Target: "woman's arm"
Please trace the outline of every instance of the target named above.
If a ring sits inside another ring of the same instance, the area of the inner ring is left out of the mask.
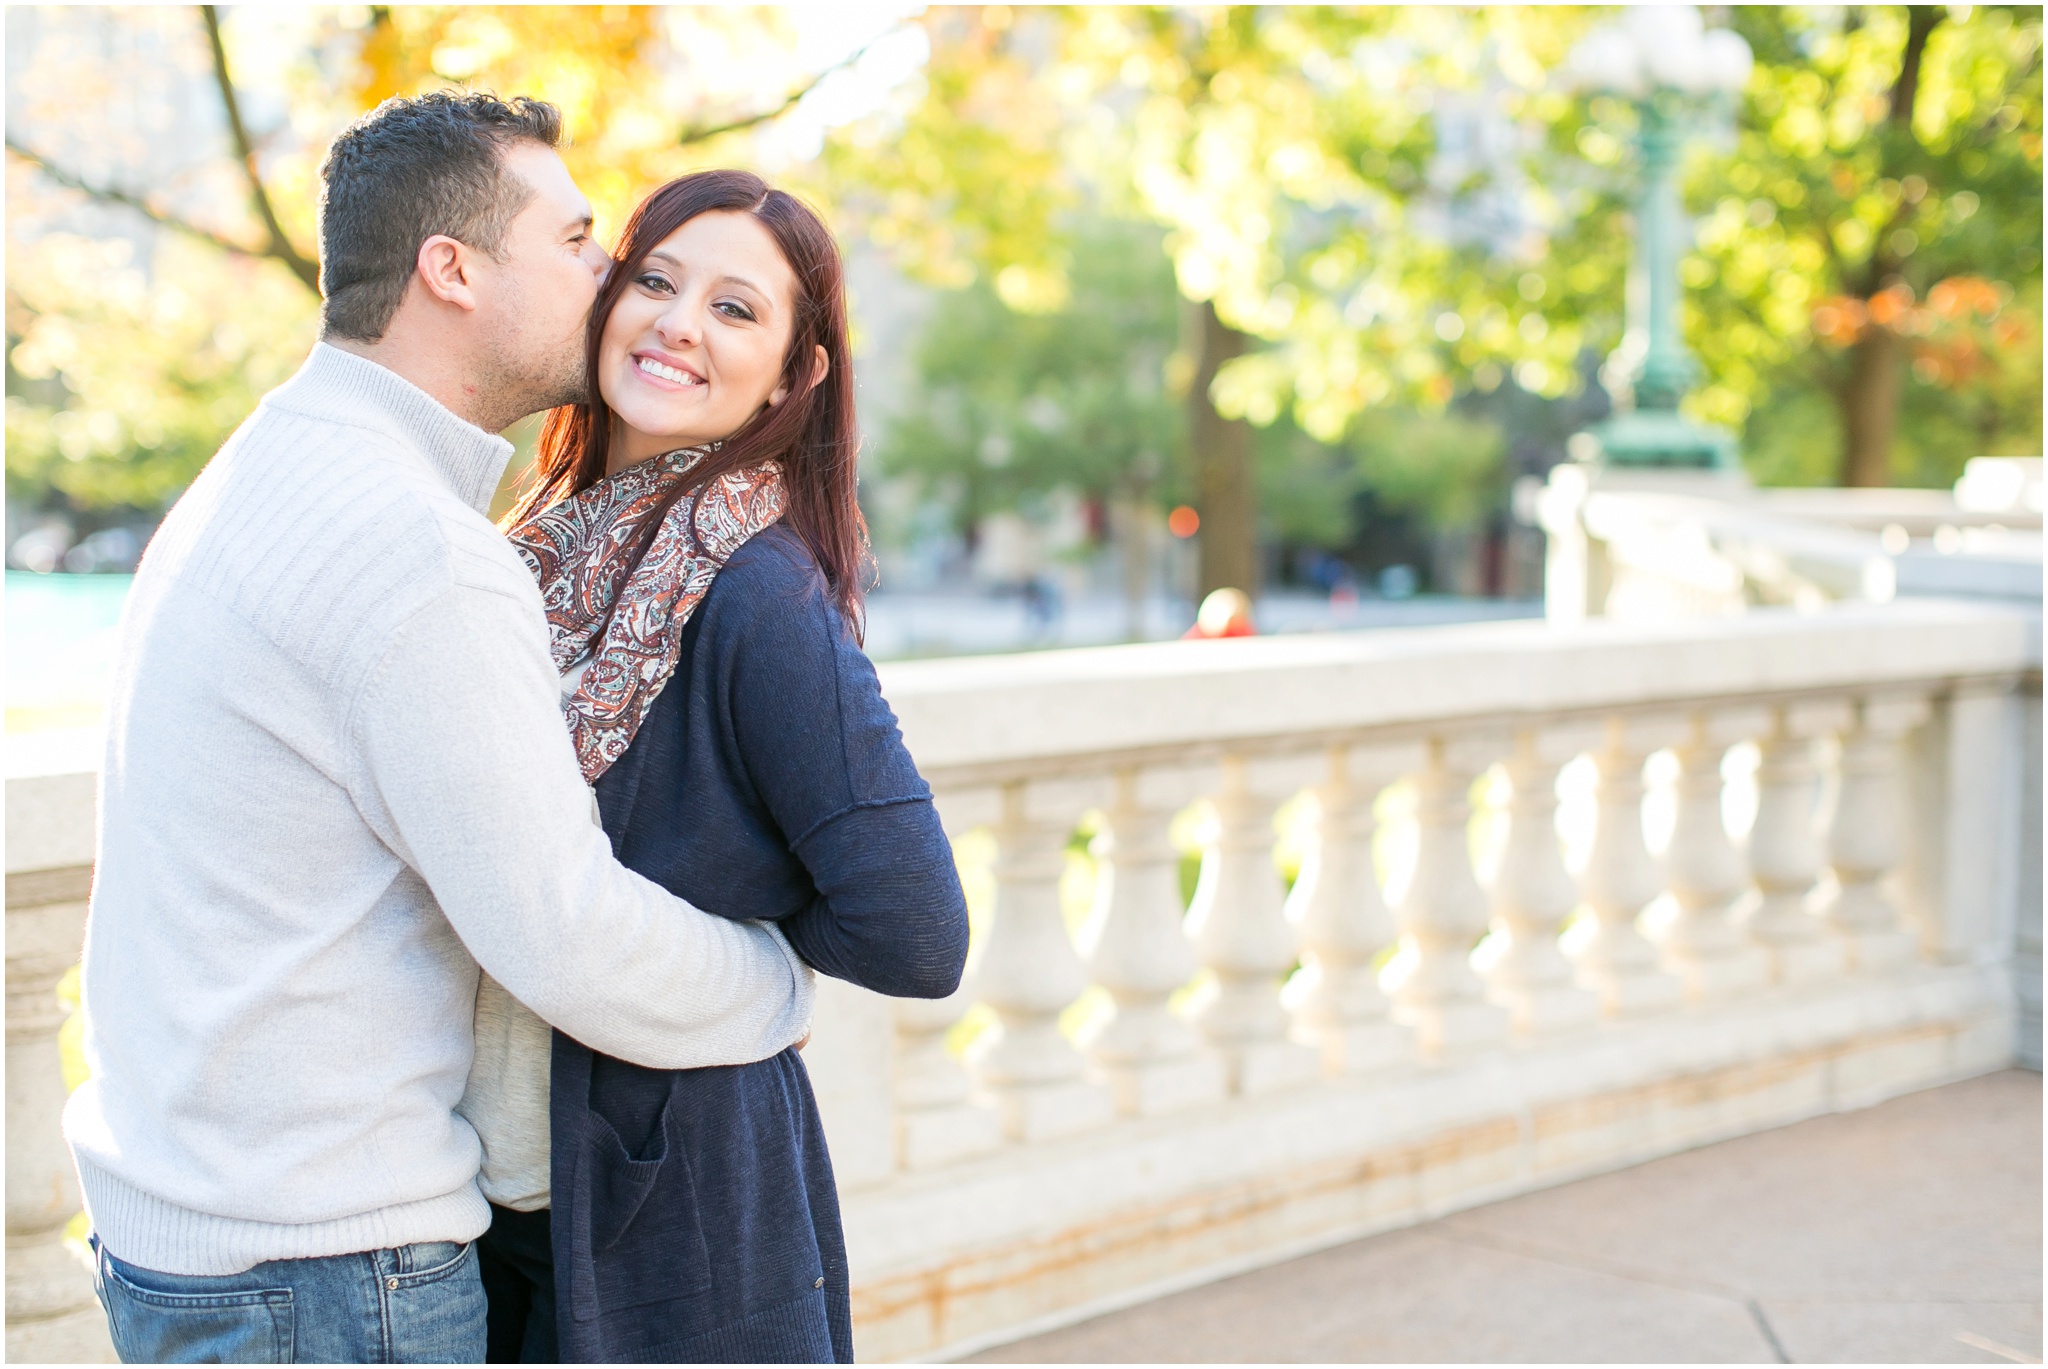
[[[780,925],[794,948],[815,970],[894,997],[943,998],[957,989],[968,948],[966,907],[949,845],[929,798],[853,809],[829,821],[796,847],[820,892],[810,906]]]
[[[779,540],[753,550],[745,593],[720,605],[721,632],[733,659],[725,693],[738,756],[753,786],[818,890],[811,904],[781,924],[796,951],[817,970],[879,992],[904,997],[944,997],[957,987],[967,950],[967,911],[948,841],[868,660],[851,638],[813,568]]]

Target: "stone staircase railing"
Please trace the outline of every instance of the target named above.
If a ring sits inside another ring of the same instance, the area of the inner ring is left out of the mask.
[[[1512,624],[1128,647],[887,665],[882,680],[966,865],[978,923],[967,984],[944,1003],[896,1002],[828,983],[807,1060],[824,1109],[845,1205],[861,1356],[892,1359],[952,1353],[1290,1254],[1694,1145],[2008,1065],[2017,1057],[2014,940],[2039,933],[2039,618],[1995,606],[1917,601],[1648,626]],[[64,1315],[35,1273],[76,1201],[57,1145],[52,986],[76,942],[85,859],[77,776],[9,782],[9,1333]],[[1187,841],[1201,848],[1191,904],[1182,906]]]

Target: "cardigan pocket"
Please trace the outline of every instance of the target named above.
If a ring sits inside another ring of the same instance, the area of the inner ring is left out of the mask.
[[[593,1253],[605,1254],[618,1243],[649,1197],[669,1155],[668,1102],[664,1101],[643,1155],[633,1156],[609,1120],[594,1108],[588,1113],[592,1154],[590,1204]]]
[[[710,1263],[699,1212],[694,1172],[686,1148],[676,1136],[670,1102],[666,1100],[641,1155],[632,1155],[611,1123],[593,1107],[587,1114],[590,1129],[582,1172],[586,1179],[587,1239],[596,1303],[604,1312],[707,1295],[711,1286]]]

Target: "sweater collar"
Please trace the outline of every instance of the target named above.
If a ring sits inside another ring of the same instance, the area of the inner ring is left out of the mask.
[[[487,509],[513,452],[513,444],[462,419],[430,395],[381,364],[321,342],[316,344],[299,372],[263,400],[274,408],[381,433],[416,451],[458,496],[482,513]]]

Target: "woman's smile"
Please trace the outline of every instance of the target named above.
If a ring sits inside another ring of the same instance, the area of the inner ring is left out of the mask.
[[[697,371],[685,363],[670,359],[656,352],[642,350],[632,353],[636,373],[643,379],[661,389],[675,391],[704,386],[709,383]]]

